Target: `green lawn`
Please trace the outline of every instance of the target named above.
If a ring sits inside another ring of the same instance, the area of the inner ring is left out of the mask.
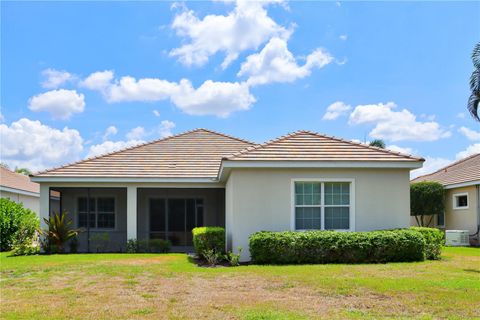
[[[480,249],[470,248],[446,248],[442,260],[417,263],[399,263],[368,265],[245,266],[233,268],[200,268],[189,262],[184,254],[90,254],[14,257],[9,257],[4,253],[0,254],[1,269],[1,295],[0,318],[5,319],[160,319],[164,318],[181,319],[211,318],[218,319],[300,319],[323,318],[340,319],[353,318],[408,318],[431,319],[441,318],[460,319],[480,317]]]

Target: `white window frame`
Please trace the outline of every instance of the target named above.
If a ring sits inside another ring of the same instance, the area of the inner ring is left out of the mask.
[[[314,182],[321,183],[321,200],[320,204],[321,212],[321,228],[317,230],[325,230],[324,225],[324,219],[325,203],[324,196],[325,198],[324,185],[325,183],[346,182],[350,183],[350,188],[349,223],[350,229],[329,229],[327,230],[344,231],[355,231],[355,179],[351,178],[292,178],[291,181],[291,216],[290,227],[291,231],[308,231],[303,229],[296,229],[295,222],[295,182]]]
[[[117,208],[118,203],[117,198],[115,195],[107,194],[105,195],[100,195],[90,196],[91,199],[95,199],[95,212],[90,212],[91,214],[95,214],[95,227],[91,227],[90,230],[93,231],[105,232],[112,231],[116,231],[118,227],[118,212]],[[114,209],[115,223],[115,227],[113,228],[97,228],[98,216],[97,199],[99,198],[113,198],[114,200]],[[78,203],[80,198],[87,198],[87,196],[79,196],[75,197],[75,217],[74,219],[76,227],[79,228],[79,221],[78,217],[79,211]],[[81,227],[86,229],[88,228],[86,227]]]
[[[468,192],[463,192],[465,193],[459,193],[453,194],[452,198],[453,204],[453,209],[456,210],[460,210],[469,209],[469,203],[470,205],[469,196]],[[457,198],[461,196],[466,196],[467,198],[467,206],[457,206]]]

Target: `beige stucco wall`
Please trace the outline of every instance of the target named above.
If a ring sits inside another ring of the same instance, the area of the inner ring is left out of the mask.
[[[23,206],[37,213],[39,212],[39,197],[37,197],[16,193],[5,191],[0,191],[0,197],[3,198],[8,198],[13,201],[17,203],[23,203]]]
[[[476,232],[478,223],[477,221],[478,217],[477,213],[478,207],[477,191],[476,186],[470,186],[466,187],[449,189],[446,190],[445,213],[445,228],[448,230],[468,230],[472,233]],[[453,209],[453,195],[458,193],[468,193],[468,209]]]
[[[276,231],[291,230],[292,210],[292,179],[354,179],[354,203],[355,221],[353,226],[355,231],[363,231],[393,228],[408,227],[410,222],[409,209],[409,169],[233,169],[226,186],[226,207],[227,245],[229,249],[239,246],[243,247],[242,260],[246,260],[250,258],[248,247],[248,237],[254,232],[264,230]]]

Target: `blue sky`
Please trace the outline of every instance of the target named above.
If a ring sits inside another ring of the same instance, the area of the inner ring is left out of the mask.
[[[300,129],[305,129],[361,141],[383,138],[391,149],[422,155],[427,160],[424,168],[415,174],[431,171],[461,157],[480,151],[480,125],[467,114],[466,103],[469,94],[468,79],[473,67],[470,58],[473,47],[480,39],[480,4],[476,2],[408,2],[404,3],[292,2],[271,3],[179,2],[74,2],[1,2],[1,162],[35,170],[54,166],[199,127],[203,127],[260,142]]]

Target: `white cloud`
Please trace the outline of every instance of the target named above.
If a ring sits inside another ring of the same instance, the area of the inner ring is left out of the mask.
[[[348,37],[346,34],[342,34],[344,35],[340,35],[339,38],[340,40],[345,41],[349,38]]]
[[[396,145],[390,145],[386,147],[386,149],[397,152],[408,155],[410,155],[414,154],[414,152],[412,148],[405,147],[401,147]]]
[[[191,115],[215,115],[219,117],[226,117],[236,111],[248,110],[255,101],[255,98],[250,94],[248,86],[244,83],[216,82],[209,80],[205,81],[199,88],[194,89],[190,81],[183,79],[180,83],[178,92],[172,96],[172,102],[184,112]]]
[[[475,143],[475,144],[468,146],[467,149],[456,154],[456,158],[459,159],[457,160],[465,158],[474,154],[480,153],[480,143]]]
[[[68,72],[60,70],[57,70],[50,68],[42,71],[42,75],[46,78],[45,79],[42,83],[42,87],[50,89],[55,89],[69,81],[75,80],[75,76]]]
[[[178,57],[181,63],[188,66],[195,65],[201,66],[207,62],[210,56],[223,51],[226,56],[221,67],[226,68],[232,61],[236,60],[239,54],[245,50],[257,49],[262,44],[272,37],[277,36],[287,38],[291,32],[282,26],[277,24],[269,15],[265,7],[272,2],[265,1],[261,2],[237,1],[234,9],[226,15],[208,15],[199,19],[192,10],[184,10],[176,15],[171,26],[178,36],[189,41],[180,47],[172,50],[170,56]]]
[[[95,72],[89,75],[87,78],[80,82],[80,86],[91,90],[95,90],[102,91],[111,86],[111,83],[114,77],[114,75],[113,71],[109,70],[104,70],[106,71],[101,71]]]
[[[116,135],[118,132],[117,128],[114,126],[109,126],[106,130],[104,135],[103,136],[103,140],[106,140],[108,137]]]
[[[2,161],[6,162],[11,167],[26,167],[34,171],[41,170],[50,167],[61,165],[78,159],[83,149],[83,140],[78,131],[67,127],[62,130],[52,128],[43,124],[39,121],[34,121],[23,118],[9,125],[4,124],[0,124],[0,153],[2,157]]]
[[[247,84],[254,85],[265,84],[275,82],[292,82],[310,75],[313,68],[321,68],[333,61],[333,57],[323,49],[316,49],[311,54],[306,57],[304,65],[298,66],[296,59],[288,49],[287,40],[277,37],[273,37],[260,52],[250,55],[246,59],[237,75],[248,77]]]
[[[464,135],[468,139],[472,141],[479,141],[480,139],[480,132],[470,129],[466,127],[462,126],[458,131]]]
[[[157,110],[153,110],[153,114],[157,117],[161,116],[160,115],[160,112]]]
[[[361,124],[371,124],[376,125],[369,134],[372,138],[385,139],[393,141],[413,140],[418,141],[433,141],[451,136],[451,132],[440,127],[438,123],[433,121],[425,122],[416,121],[416,116],[406,109],[399,111],[394,111],[397,107],[395,103],[391,102],[384,104],[358,105],[350,115],[349,123],[354,125]]]
[[[46,111],[51,113],[54,118],[64,119],[68,119],[75,113],[79,113],[83,112],[85,106],[84,95],[76,93],[76,90],[70,90],[60,89],[46,92],[32,97],[29,101],[29,109],[36,112],[41,111]]]
[[[105,141],[100,144],[94,145],[91,146],[88,153],[86,157],[88,158],[97,156],[128,148],[144,143],[146,142],[142,140],[130,140],[128,141]]]
[[[86,157],[88,158],[97,156],[121,150],[142,144],[146,142],[143,138],[147,136],[154,135],[157,137],[164,138],[172,135],[172,129],[176,126],[173,122],[168,120],[164,120],[154,129],[147,132],[144,128],[139,126],[129,131],[126,135],[126,140],[114,141],[105,141],[99,144],[93,145],[89,148],[89,151]]]
[[[466,118],[466,114],[463,112],[458,113],[456,116],[456,117],[460,119],[462,119]]]
[[[140,140],[144,137],[146,136],[146,132],[144,128],[140,126],[136,127],[131,130],[126,134],[126,138],[129,140]]]
[[[115,103],[127,101],[159,101],[168,99],[176,106],[187,114],[194,115],[214,115],[220,117],[226,117],[236,111],[247,110],[255,102],[255,98],[250,93],[248,85],[244,83],[234,82],[216,82],[209,80],[205,81],[201,86],[195,89],[190,81],[186,79],[182,79],[179,83],[153,78],[136,79],[132,77],[122,77],[119,82],[111,79],[109,84],[104,83],[95,90],[101,91],[108,103]]]
[[[326,112],[322,118],[322,120],[334,120],[343,115],[347,114],[352,108],[350,105],[348,105],[341,101],[337,101],[328,106],[328,107]]]
[[[167,120],[163,120],[158,127],[157,129],[159,137],[162,138],[168,137],[172,135],[173,135],[172,130],[176,126],[174,122]]]
[[[453,161],[449,159],[437,157],[427,157],[426,156],[424,164],[423,162],[423,167],[415,170],[412,170],[410,174],[411,179],[413,179],[419,176],[432,173],[452,163]]]
[[[167,99],[178,90],[178,84],[174,82],[153,78],[145,78],[136,80],[134,77],[126,76],[121,78],[119,82],[110,86],[108,91],[107,100],[110,102],[137,101],[158,101]]]

